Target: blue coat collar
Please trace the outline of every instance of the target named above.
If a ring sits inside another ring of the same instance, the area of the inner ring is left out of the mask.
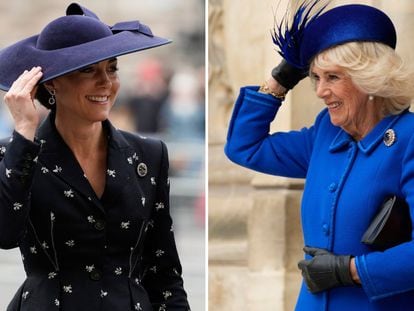
[[[402,113],[397,115],[391,115],[384,118],[369,132],[369,134],[360,141],[357,142],[357,146],[362,152],[366,154],[370,154],[373,150],[379,143],[383,141],[385,132],[389,129],[398,121],[401,116],[405,114],[409,110],[407,110]],[[338,133],[331,143],[329,147],[329,151],[333,153],[337,152],[346,147],[350,143],[356,141],[349,134],[342,129],[340,129]]]

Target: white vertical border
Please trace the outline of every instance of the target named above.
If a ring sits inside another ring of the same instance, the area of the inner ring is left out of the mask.
[[[208,26],[208,1],[210,0],[205,0],[205,65],[205,128],[205,157],[204,161],[205,169],[205,230],[205,311],[208,311],[208,302],[209,284],[208,265],[209,261],[208,242],[208,230],[209,226],[208,215],[208,205],[209,199],[208,190],[208,166],[209,160],[208,156],[209,128],[209,117],[208,110],[209,102],[208,81],[209,73],[208,54],[209,49],[208,44],[209,40],[208,39],[209,35]]]

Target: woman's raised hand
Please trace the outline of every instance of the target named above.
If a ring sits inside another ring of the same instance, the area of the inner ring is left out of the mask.
[[[294,66],[289,63],[283,59],[279,64],[279,65],[274,68],[271,73],[272,77],[281,85],[288,90],[292,89],[297,83],[308,75],[308,70],[301,69]]]
[[[36,106],[34,102],[34,98],[37,90],[37,84],[43,74],[40,67],[34,67],[29,71],[25,70],[14,82],[9,90],[4,96],[4,100],[14,120],[15,130],[26,138],[33,141],[36,130],[40,120]]]

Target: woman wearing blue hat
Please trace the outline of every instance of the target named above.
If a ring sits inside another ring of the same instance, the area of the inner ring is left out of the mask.
[[[296,12],[292,24],[288,27],[283,22],[275,28],[273,40],[277,44],[284,59],[272,72],[272,77],[260,87],[243,87],[236,102],[229,128],[225,153],[232,161],[245,167],[269,174],[306,179],[301,212],[306,257],[298,263],[304,280],[295,310],[409,310],[414,303],[414,243],[411,238],[411,222],[408,211],[414,214],[414,116],[408,109],[414,96],[414,73],[407,68],[395,51],[396,34],[392,21],[382,12],[367,5],[345,5],[328,10],[324,8],[316,10],[319,1],[303,1]],[[317,117],[313,126],[297,131],[269,133],[270,125],[281,106],[287,92],[308,74],[314,85],[316,93],[327,106]],[[381,226],[384,222],[375,218],[384,202],[393,197],[385,206],[400,207],[407,222],[387,232]],[[392,244],[380,244],[383,238],[404,231],[409,233],[402,239],[391,240]],[[377,224],[380,233],[376,239],[365,239],[370,224]]]
[[[171,41],[153,35],[149,27],[136,21],[118,23],[111,27],[101,22],[93,12],[77,4],[70,4],[65,15],[49,23],[40,34],[30,37],[0,51],[0,88],[7,91],[4,99],[14,119],[15,131],[10,139],[0,141],[0,248],[20,247],[27,277],[6,310],[28,311],[77,310],[189,310],[186,294],[183,288],[180,263],[175,244],[169,208],[168,156],[165,145],[158,140],[148,139],[115,129],[108,120],[109,113],[118,93],[120,84],[117,72],[117,56],[163,45]],[[34,103],[34,97],[52,111],[41,125]]]

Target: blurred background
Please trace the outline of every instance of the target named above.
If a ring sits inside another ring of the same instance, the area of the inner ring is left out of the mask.
[[[111,120],[116,127],[129,131],[138,132],[142,135],[160,138],[168,144],[170,160],[171,198],[171,211],[175,225],[176,240],[183,268],[184,283],[192,310],[205,310],[205,170],[204,160],[205,152],[205,24],[205,2],[201,0],[168,0],[160,1],[138,0],[85,0],[77,2],[98,14],[99,19],[110,25],[120,21],[139,20],[150,27],[155,35],[172,39],[174,43],[161,47],[118,58],[121,87],[118,99],[111,113]],[[66,7],[73,1],[58,1],[54,2],[43,0],[32,1],[31,0],[0,1],[0,48],[40,32],[48,22],[65,14]],[[19,251],[15,250],[0,250],[0,310],[4,310],[24,278],[24,274]],[[4,93],[0,92],[0,137],[10,136],[13,127],[9,114],[2,100]],[[42,114],[48,113],[41,109]]]

